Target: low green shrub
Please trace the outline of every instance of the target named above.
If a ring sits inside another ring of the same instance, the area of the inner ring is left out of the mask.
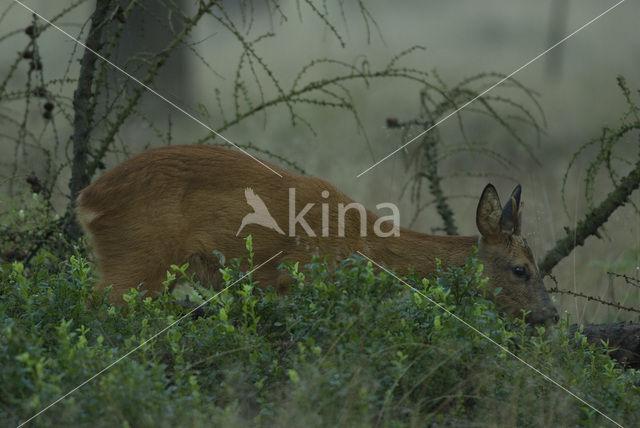
[[[320,259],[300,270],[299,265],[285,266],[294,280],[289,296],[279,298],[271,287],[264,291],[239,271],[235,260],[222,270],[229,289],[217,295],[194,284],[197,294],[212,301],[198,318],[188,314],[168,292],[154,300],[133,289],[122,308],[110,306],[91,286],[96,281],[86,260],[75,254],[57,267],[52,255],[40,255],[27,266],[17,263],[4,265],[0,274],[0,426],[16,426],[79,385],[83,385],[33,420],[34,426],[214,426],[241,425],[290,426],[444,426],[477,425],[538,426],[602,426],[608,420],[510,355],[506,348],[616,421],[626,425],[640,419],[640,372],[620,369],[603,350],[594,348],[579,334],[568,336],[566,318],[557,328],[532,334],[520,319],[502,318],[484,294],[481,263],[471,257],[465,267],[439,270],[436,278],[424,281],[412,275],[407,279],[415,291],[358,257],[347,258],[333,271]],[[428,299],[436,301],[504,347],[500,348],[434,305]],[[184,267],[175,267],[173,275],[187,277]]]

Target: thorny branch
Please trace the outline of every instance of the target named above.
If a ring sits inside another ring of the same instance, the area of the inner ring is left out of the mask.
[[[539,264],[539,268],[543,275],[550,273],[553,268],[577,246],[582,246],[587,238],[592,235],[598,236],[598,230],[608,219],[613,212],[620,206],[624,205],[629,200],[630,194],[640,186],[640,161],[638,161],[632,171],[620,181],[618,185],[599,206],[590,211],[585,218],[579,221],[575,229],[566,228],[567,236],[557,241],[555,246],[548,252]]]
[[[594,301],[605,305],[614,307],[621,310],[627,310],[625,311],[640,313],[640,309],[638,309],[622,305],[618,302],[612,302],[604,300],[597,296],[586,295],[586,294],[569,290],[561,289],[558,287],[558,283],[554,275],[549,274],[549,276],[556,286],[549,290],[550,293],[554,293],[570,295],[572,296],[585,298],[590,301]]]

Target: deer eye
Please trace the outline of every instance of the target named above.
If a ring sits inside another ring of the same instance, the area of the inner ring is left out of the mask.
[[[512,270],[514,274],[518,277],[525,277],[526,275],[526,270],[524,266],[514,266]]]

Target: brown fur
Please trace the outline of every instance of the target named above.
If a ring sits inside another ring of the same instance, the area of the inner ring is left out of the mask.
[[[511,211],[501,209],[497,193],[491,184],[484,189],[477,211],[477,223],[482,237],[437,236],[401,229],[399,237],[378,237],[372,231],[377,215],[367,210],[367,237],[360,237],[360,220],[356,209],[346,214],[345,237],[338,237],[338,204],[354,202],[325,180],[290,173],[270,164],[283,178],[277,176],[244,154],[224,148],[198,145],[187,145],[150,149],[117,166],[81,192],[77,204],[78,217],[88,237],[101,273],[101,281],[95,287],[113,286],[112,300],[121,304],[121,296],[130,288],[141,284],[153,295],[161,291],[168,265],[187,262],[202,282],[213,284],[220,281],[217,258],[211,252],[218,249],[228,258],[246,256],[244,237],[251,234],[253,238],[256,265],[282,250],[280,257],[253,273],[261,286],[275,285],[281,293],[286,293],[289,279],[275,269],[283,260],[307,262],[314,256],[331,255],[335,261],[359,251],[403,274],[409,266],[425,277],[434,272],[436,256],[446,265],[463,265],[476,244],[490,282],[489,290],[502,287],[497,299],[498,306],[517,315],[522,308],[531,311],[529,321],[536,324],[557,320],[557,313],[550,300],[530,249],[520,234],[519,186],[509,202]],[[243,217],[252,211],[245,197],[245,188],[253,188],[286,235],[256,224],[249,224],[236,236]],[[296,215],[308,203],[316,203],[304,217],[317,236],[311,238],[298,224],[294,238],[289,236],[289,188],[296,188]],[[322,237],[322,203],[329,205],[329,236]],[[523,266],[527,272],[527,278],[517,277],[513,271],[514,266]],[[328,199],[321,196],[322,190],[330,191]]]

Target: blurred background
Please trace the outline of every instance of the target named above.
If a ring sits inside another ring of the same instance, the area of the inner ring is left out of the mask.
[[[454,87],[464,79],[484,72],[508,75],[575,30],[617,3],[613,1],[429,1],[369,1],[365,3],[296,1],[269,2],[219,1],[215,14],[206,14],[169,58],[151,87],[214,129],[219,129],[252,102],[256,105],[291,89],[300,71],[313,60],[332,59],[362,70],[381,70],[400,53],[414,46],[422,46],[399,59],[398,68],[427,72],[425,79],[440,87]],[[475,207],[486,182],[493,182],[504,201],[517,182],[522,184],[525,205],[523,230],[539,260],[588,210],[585,194],[586,170],[598,153],[597,144],[582,151],[567,174],[569,163],[583,145],[601,135],[603,126],[617,127],[628,106],[615,78],[621,74],[638,102],[640,54],[638,23],[640,4],[627,0],[512,77],[535,94],[533,101],[529,94],[511,85],[500,86],[489,93],[525,107],[543,128],[539,138],[532,126],[515,124],[521,143],[494,120],[469,108],[439,125],[441,186],[448,198],[459,234],[476,234]],[[310,103],[294,105],[301,118],[293,123],[288,107],[280,102],[223,129],[222,134],[234,143],[251,145],[290,160],[308,174],[330,180],[346,194],[374,211],[376,203],[393,202],[400,207],[402,224],[426,233],[441,232],[442,220],[433,206],[428,206],[414,218],[417,204],[409,195],[417,157],[421,155],[421,138],[360,177],[356,176],[419,133],[420,128],[402,129],[392,125],[419,119],[422,83],[409,79],[386,77],[342,82],[358,117],[348,110]],[[28,62],[15,63],[29,40],[23,30],[34,22],[30,12],[11,0],[0,0],[0,80],[4,80],[0,112],[0,173],[5,201],[28,190],[23,177],[31,173],[52,175],[51,158],[61,161],[55,175],[55,206],[63,211],[67,203],[70,169],[62,160],[71,158],[72,119],[63,117],[62,104],[71,102],[83,49],[63,33],[51,28],[37,40],[48,91],[55,91],[62,107],[54,109],[56,127],[47,126],[38,108],[25,109],[24,101],[10,98],[29,84]],[[598,239],[592,236],[553,269],[559,287],[596,296],[640,309],[640,290],[607,273],[611,271],[635,278],[640,277],[640,217],[630,204],[614,212]],[[103,159],[106,169],[149,146],[194,142],[207,136],[209,131],[151,93],[145,93],[136,109],[145,119],[129,118],[118,131],[116,148]],[[145,75],[146,67],[181,28],[182,22],[163,2],[150,2],[126,18],[119,43],[110,59],[140,79]],[[84,41],[95,2],[27,0],[23,3],[49,19],[65,12],[55,24]],[[573,321],[589,323],[639,319],[635,314],[574,297],[554,294],[554,301]],[[324,62],[310,68],[300,81],[329,79],[344,72],[346,66]],[[634,162],[638,155],[637,134],[616,145],[616,157]],[[613,188],[604,169],[595,176],[594,203],[602,201]],[[29,129],[48,150],[18,144],[20,132],[28,131],[19,123],[29,123]],[[115,93],[130,80],[111,68],[107,77]],[[172,1],[187,17],[195,14],[200,1]],[[474,87],[478,92],[500,79],[490,77]],[[255,54],[250,66],[243,45],[245,39]],[[427,185],[422,186],[420,205],[431,200]],[[277,159],[255,150],[254,154],[290,169]],[[503,104],[500,114],[507,116],[517,110]],[[238,68],[243,61],[243,84],[238,86]],[[631,200],[640,207],[640,192],[635,191]],[[631,168],[620,161],[620,177]],[[476,145],[481,152],[458,149]],[[563,207],[562,183],[566,173],[566,184]]]

